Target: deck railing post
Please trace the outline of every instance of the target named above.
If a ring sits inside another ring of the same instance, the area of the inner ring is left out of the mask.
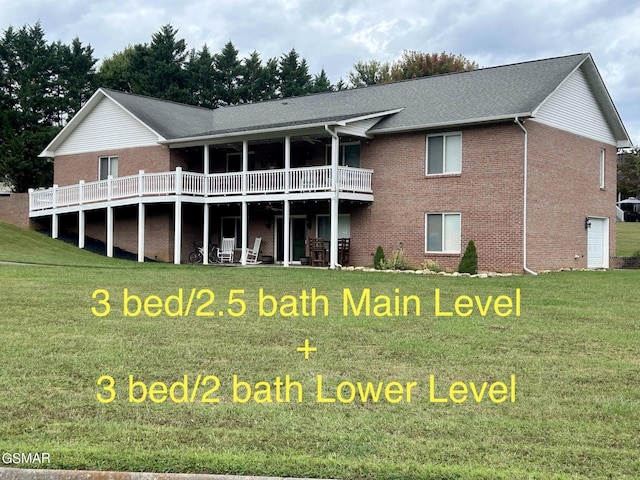
[[[57,197],[58,185],[56,184],[54,184],[52,188],[52,207],[55,208],[57,207]]]
[[[80,180],[79,182],[78,191],[78,202],[81,206],[83,204],[84,200],[84,186],[85,182],[84,180]]]
[[[176,195],[181,195],[182,193],[182,167],[176,167],[175,179],[175,183],[174,187]]]
[[[35,210],[34,209],[34,203],[35,205],[34,198],[34,190],[33,188],[29,188],[28,190],[29,196],[29,211]]]
[[[142,197],[144,194],[144,170],[139,170],[138,179],[138,196]]]
[[[110,201],[112,200],[112,184],[113,176],[111,175],[110,174],[107,178],[108,185],[107,192],[107,200]]]

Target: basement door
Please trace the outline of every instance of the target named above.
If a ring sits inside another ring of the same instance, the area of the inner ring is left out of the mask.
[[[606,218],[589,217],[589,222],[587,244],[587,268],[608,268],[609,264],[608,257],[609,248],[608,219]]]

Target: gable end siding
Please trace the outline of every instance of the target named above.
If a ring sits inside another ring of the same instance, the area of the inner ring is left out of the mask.
[[[540,108],[535,116],[535,120],[550,126],[605,143],[616,145],[616,140],[589,86],[582,70],[578,69],[566,81]]]
[[[158,141],[158,136],[133,118],[109,99],[102,99],[99,103],[77,127],[55,152],[56,156],[96,151],[156,145]]]

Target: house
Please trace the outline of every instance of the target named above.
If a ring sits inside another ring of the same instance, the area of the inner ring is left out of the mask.
[[[615,246],[616,150],[632,144],[590,54],[586,53],[353,89],[209,110],[100,88],[41,154],[54,159],[54,187],[29,192],[29,217],[49,224],[54,238],[61,229],[77,233],[82,248],[85,236],[104,240],[111,256],[114,246],[163,261],[184,262],[195,243],[220,243],[223,237],[235,237],[238,260],[256,236],[262,238],[261,252],[288,267],[307,255],[308,239],[322,237],[327,244],[329,267],[339,266],[338,238],[350,238],[350,264],[369,265],[378,244],[388,253],[400,245],[414,266],[429,258],[445,268],[456,268],[469,239],[476,243],[480,270],[518,273],[565,267],[607,268]]]

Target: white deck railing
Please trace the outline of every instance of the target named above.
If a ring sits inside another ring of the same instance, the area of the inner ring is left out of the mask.
[[[332,166],[319,166],[287,169],[208,174],[181,171],[180,167],[171,172],[147,173],[140,171],[138,175],[114,178],[93,182],[81,182],[76,185],[30,190],[29,201],[30,211],[42,210],[135,197],[168,195],[221,196],[327,191],[332,190]],[[339,166],[337,188],[342,191],[362,193],[372,193],[371,182],[373,170]]]

